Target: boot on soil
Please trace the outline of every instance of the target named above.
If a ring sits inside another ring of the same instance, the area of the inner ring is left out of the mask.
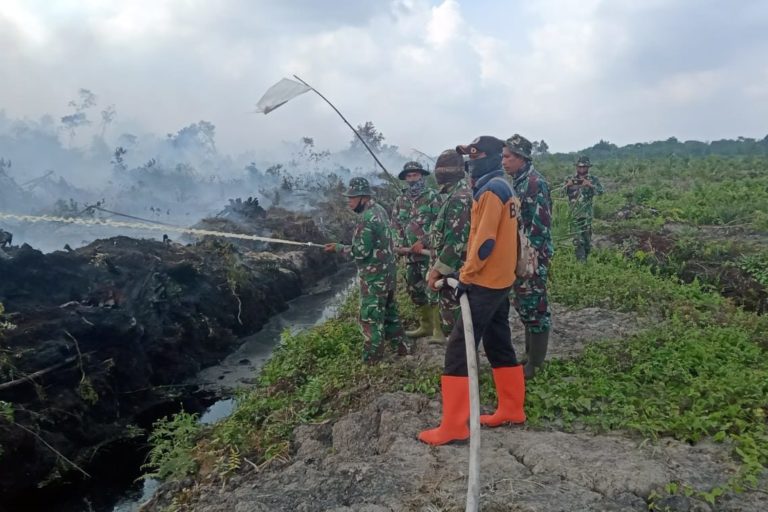
[[[541,367],[544,362],[548,350],[549,328],[548,330],[538,333],[530,333],[528,356],[526,363],[524,365],[524,374],[526,380],[533,378],[535,376],[537,369]]]
[[[432,310],[432,339],[440,343],[445,343],[446,339],[445,335],[442,329],[442,323],[440,311],[439,304],[435,304],[431,306]]]
[[[418,310],[419,314],[419,327],[415,330],[405,332],[406,336],[412,338],[417,338],[432,335],[432,310],[430,304],[426,304],[422,306],[419,306]]]
[[[525,422],[526,416],[524,411],[525,391],[525,380],[522,364],[512,367],[502,367],[493,369],[493,375],[498,401],[497,411],[492,415],[480,415],[481,426],[496,427],[506,423],[520,424]]]
[[[440,426],[436,428],[420,432],[417,438],[423,442],[434,446],[446,444],[455,441],[463,441],[469,438],[470,434],[468,425],[469,415],[469,377],[442,375],[441,380],[442,404],[443,410]]]

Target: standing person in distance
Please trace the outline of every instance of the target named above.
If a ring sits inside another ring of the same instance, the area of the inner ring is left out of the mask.
[[[595,196],[604,194],[604,189],[598,178],[590,173],[591,163],[589,157],[582,155],[577,158],[575,174],[567,179],[564,185],[570,208],[571,220],[571,232],[574,238],[575,253],[577,260],[585,263],[591,250],[592,228],[592,223],[594,215],[593,201]]]

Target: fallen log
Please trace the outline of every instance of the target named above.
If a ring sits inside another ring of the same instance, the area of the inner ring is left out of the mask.
[[[77,360],[79,356],[71,356],[61,362],[14,380],[0,384],[0,391],[11,388],[26,382],[33,382],[33,379],[44,375],[61,368]]]

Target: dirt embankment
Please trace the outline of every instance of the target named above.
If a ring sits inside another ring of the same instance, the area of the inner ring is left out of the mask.
[[[401,392],[380,394],[362,385],[357,409],[320,424],[302,425],[294,431],[291,457],[258,469],[247,465],[225,483],[188,480],[165,485],[142,511],[155,512],[181,497],[181,510],[200,512],[255,512],[281,510],[304,512],[412,512],[463,511],[466,505],[468,444],[430,447],[416,440],[417,432],[439,424],[441,409],[439,396],[431,400],[419,394]],[[728,446],[705,442],[693,446],[670,439],[646,440],[620,432],[600,435],[516,426],[507,426],[495,429],[482,429],[480,510],[500,512],[647,511],[651,502],[660,510],[757,512],[764,510],[765,495],[757,491],[725,496],[713,507],[698,497],[679,495],[651,497],[671,482],[682,482],[705,489],[724,484],[737,468]],[[549,358],[573,358],[598,339],[620,339],[643,328],[649,322],[633,315],[597,308],[576,310],[554,305],[555,324],[549,354]],[[415,373],[442,366],[445,345],[420,340],[413,356],[394,362]],[[515,342],[522,339],[521,329],[516,317],[512,319]],[[481,372],[490,372],[481,354]],[[491,412],[493,404],[483,404],[482,412]]]
[[[243,251],[215,239],[188,246],[114,236],[73,251],[44,254],[28,246],[6,250],[9,259],[0,259],[0,301],[5,305],[6,319],[17,326],[0,334],[0,401],[10,402],[14,409],[12,422],[0,415],[0,493],[6,506],[26,496],[46,494],[39,489],[56,489],[61,483],[85,478],[81,469],[96,480],[122,470],[144,454],[136,450],[152,421],[176,408],[189,392],[182,383],[201,369],[218,361],[236,346],[240,337],[257,331],[275,312],[286,309],[286,302],[302,293],[303,287],[336,270],[337,262],[316,249],[274,254]]]

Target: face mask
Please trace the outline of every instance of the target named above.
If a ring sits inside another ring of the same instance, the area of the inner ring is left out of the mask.
[[[502,158],[500,153],[495,155],[490,155],[483,158],[468,161],[469,172],[474,180],[478,179],[490,172],[501,169],[501,162]]]
[[[353,209],[354,212],[359,214],[360,213],[365,209],[365,204],[361,198]]]
[[[416,197],[420,195],[424,191],[425,187],[425,182],[423,178],[422,178],[417,181],[408,183],[409,189],[409,193],[412,197]]]

